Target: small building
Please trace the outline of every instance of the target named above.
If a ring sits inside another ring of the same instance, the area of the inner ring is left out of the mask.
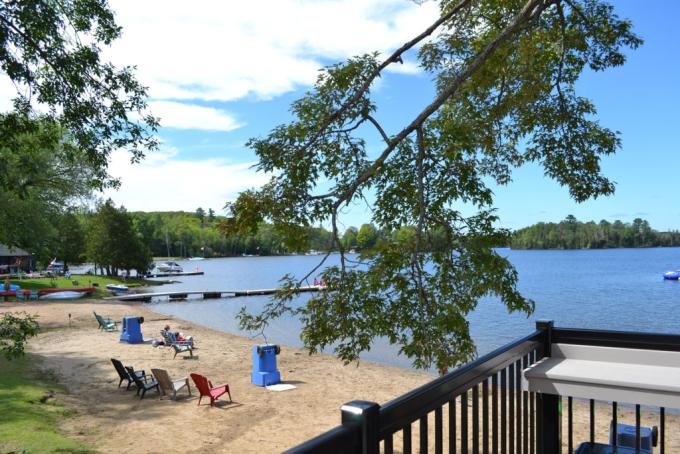
[[[35,263],[32,254],[18,247],[13,247],[2,244],[0,244],[0,274],[16,274],[20,270],[27,272],[32,271],[35,267]]]

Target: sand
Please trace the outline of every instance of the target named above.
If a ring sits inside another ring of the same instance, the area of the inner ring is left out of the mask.
[[[139,303],[113,303],[88,300],[75,302],[1,303],[0,311],[24,311],[38,315],[42,330],[41,335],[29,341],[29,351],[37,359],[36,367],[57,380],[66,389],[56,397],[75,409],[74,415],[63,423],[62,429],[69,436],[89,444],[104,453],[132,452],[139,453],[261,453],[280,452],[334,427],[340,423],[340,405],[355,399],[374,401],[382,404],[433,379],[433,375],[365,362],[346,366],[330,355],[309,355],[302,349],[284,346],[278,358],[278,366],[284,383],[293,384],[296,388],[288,391],[274,392],[251,384],[252,348],[259,340],[224,333],[151,311]],[[208,405],[197,406],[197,392],[192,382],[192,397],[180,390],[178,401],[161,398],[152,390],[142,401],[124,387],[117,388],[119,379],[110,361],[111,356],[150,374],[150,368],[166,369],[173,379],[186,377],[192,372],[202,373],[214,383],[228,383],[234,400],[231,404],[226,397],[213,408]],[[158,331],[168,322],[172,328],[194,336],[198,348],[192,360],[179,355],[174,359],[171,349],[142,344],[119,343],[119,332],[101,332],[91,311],[118,320],[124,315],[144,316],[142,329],[146,338],[159,338]],[[589,438],[588,409],[587,403],[575,402],[574,444]],[[596,418],[596,441],[607,441],[611,407],[599,403]],[[680,444],[675,431],[668,431],[666,452],[680,452]],[[634,423],[632,410],[622,409],[619,417],[621,422]],[[643,424],[659,424],[652,413],[644,412]],[[667,415],[667,427],[677,427],[680,418]],[[418,423],[413,426],[413,445],[417,447]],[[395,439],[395,452],[400,452],[401,441],[399,435]],[[565,399],[564,441],[566,446],[566,403]],[[429,427],[433,433],[434,422],[431,415]]]

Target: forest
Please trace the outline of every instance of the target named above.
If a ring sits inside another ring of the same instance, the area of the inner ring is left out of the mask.
[[[599,223],[578,221],[573,215],[569,215],[560,223],[542,222],[518,230],[513,233],[510,246],[514,249],[588,249],[680,246],[680,232],[676,231],[660,232],[652,229],[647,221],[637,217],[632,223],[625,223],[619,220],[611,222],[602,219]]]

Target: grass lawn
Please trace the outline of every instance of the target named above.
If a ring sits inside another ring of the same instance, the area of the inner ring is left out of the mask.
[[[28,453],[92,453],[96,452],[86,446],[59,433],[58,428],[59,421],[69,417],[72,411],[53,397],[47,399],[58,386],[48,380],[39,381],[31,367],[37,358],[27,355],[26,357],[10,361],[0,356],[0,453],[24,450]]]
[[[42,288],[49,288],[53,287],[64,288],[70,288],[74,287],[72,281],[78,281],[78,287],[91,287],[96,283],[97,290],[93,296],[96,297],[111,296],[111,292],[107,291],[105,287],[109,284],[123,284],[131,288],[147,285],[158,285],[158,282],[149,281],[142,279],[132,279],[123,280],[118,278],[95,275],[71,275],[70,280],[62,276],[51,278],[39,278],[13,279],[9,282],[19,285],[23,290],[38,290]]]

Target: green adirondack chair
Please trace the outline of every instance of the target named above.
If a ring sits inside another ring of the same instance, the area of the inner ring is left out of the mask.
[[[115,321],[108,318],[105,318],[99,315],[94,311],[93,312],[99,324],[99,328],[100,330],[111,331],[117,330],[117,324]]]

